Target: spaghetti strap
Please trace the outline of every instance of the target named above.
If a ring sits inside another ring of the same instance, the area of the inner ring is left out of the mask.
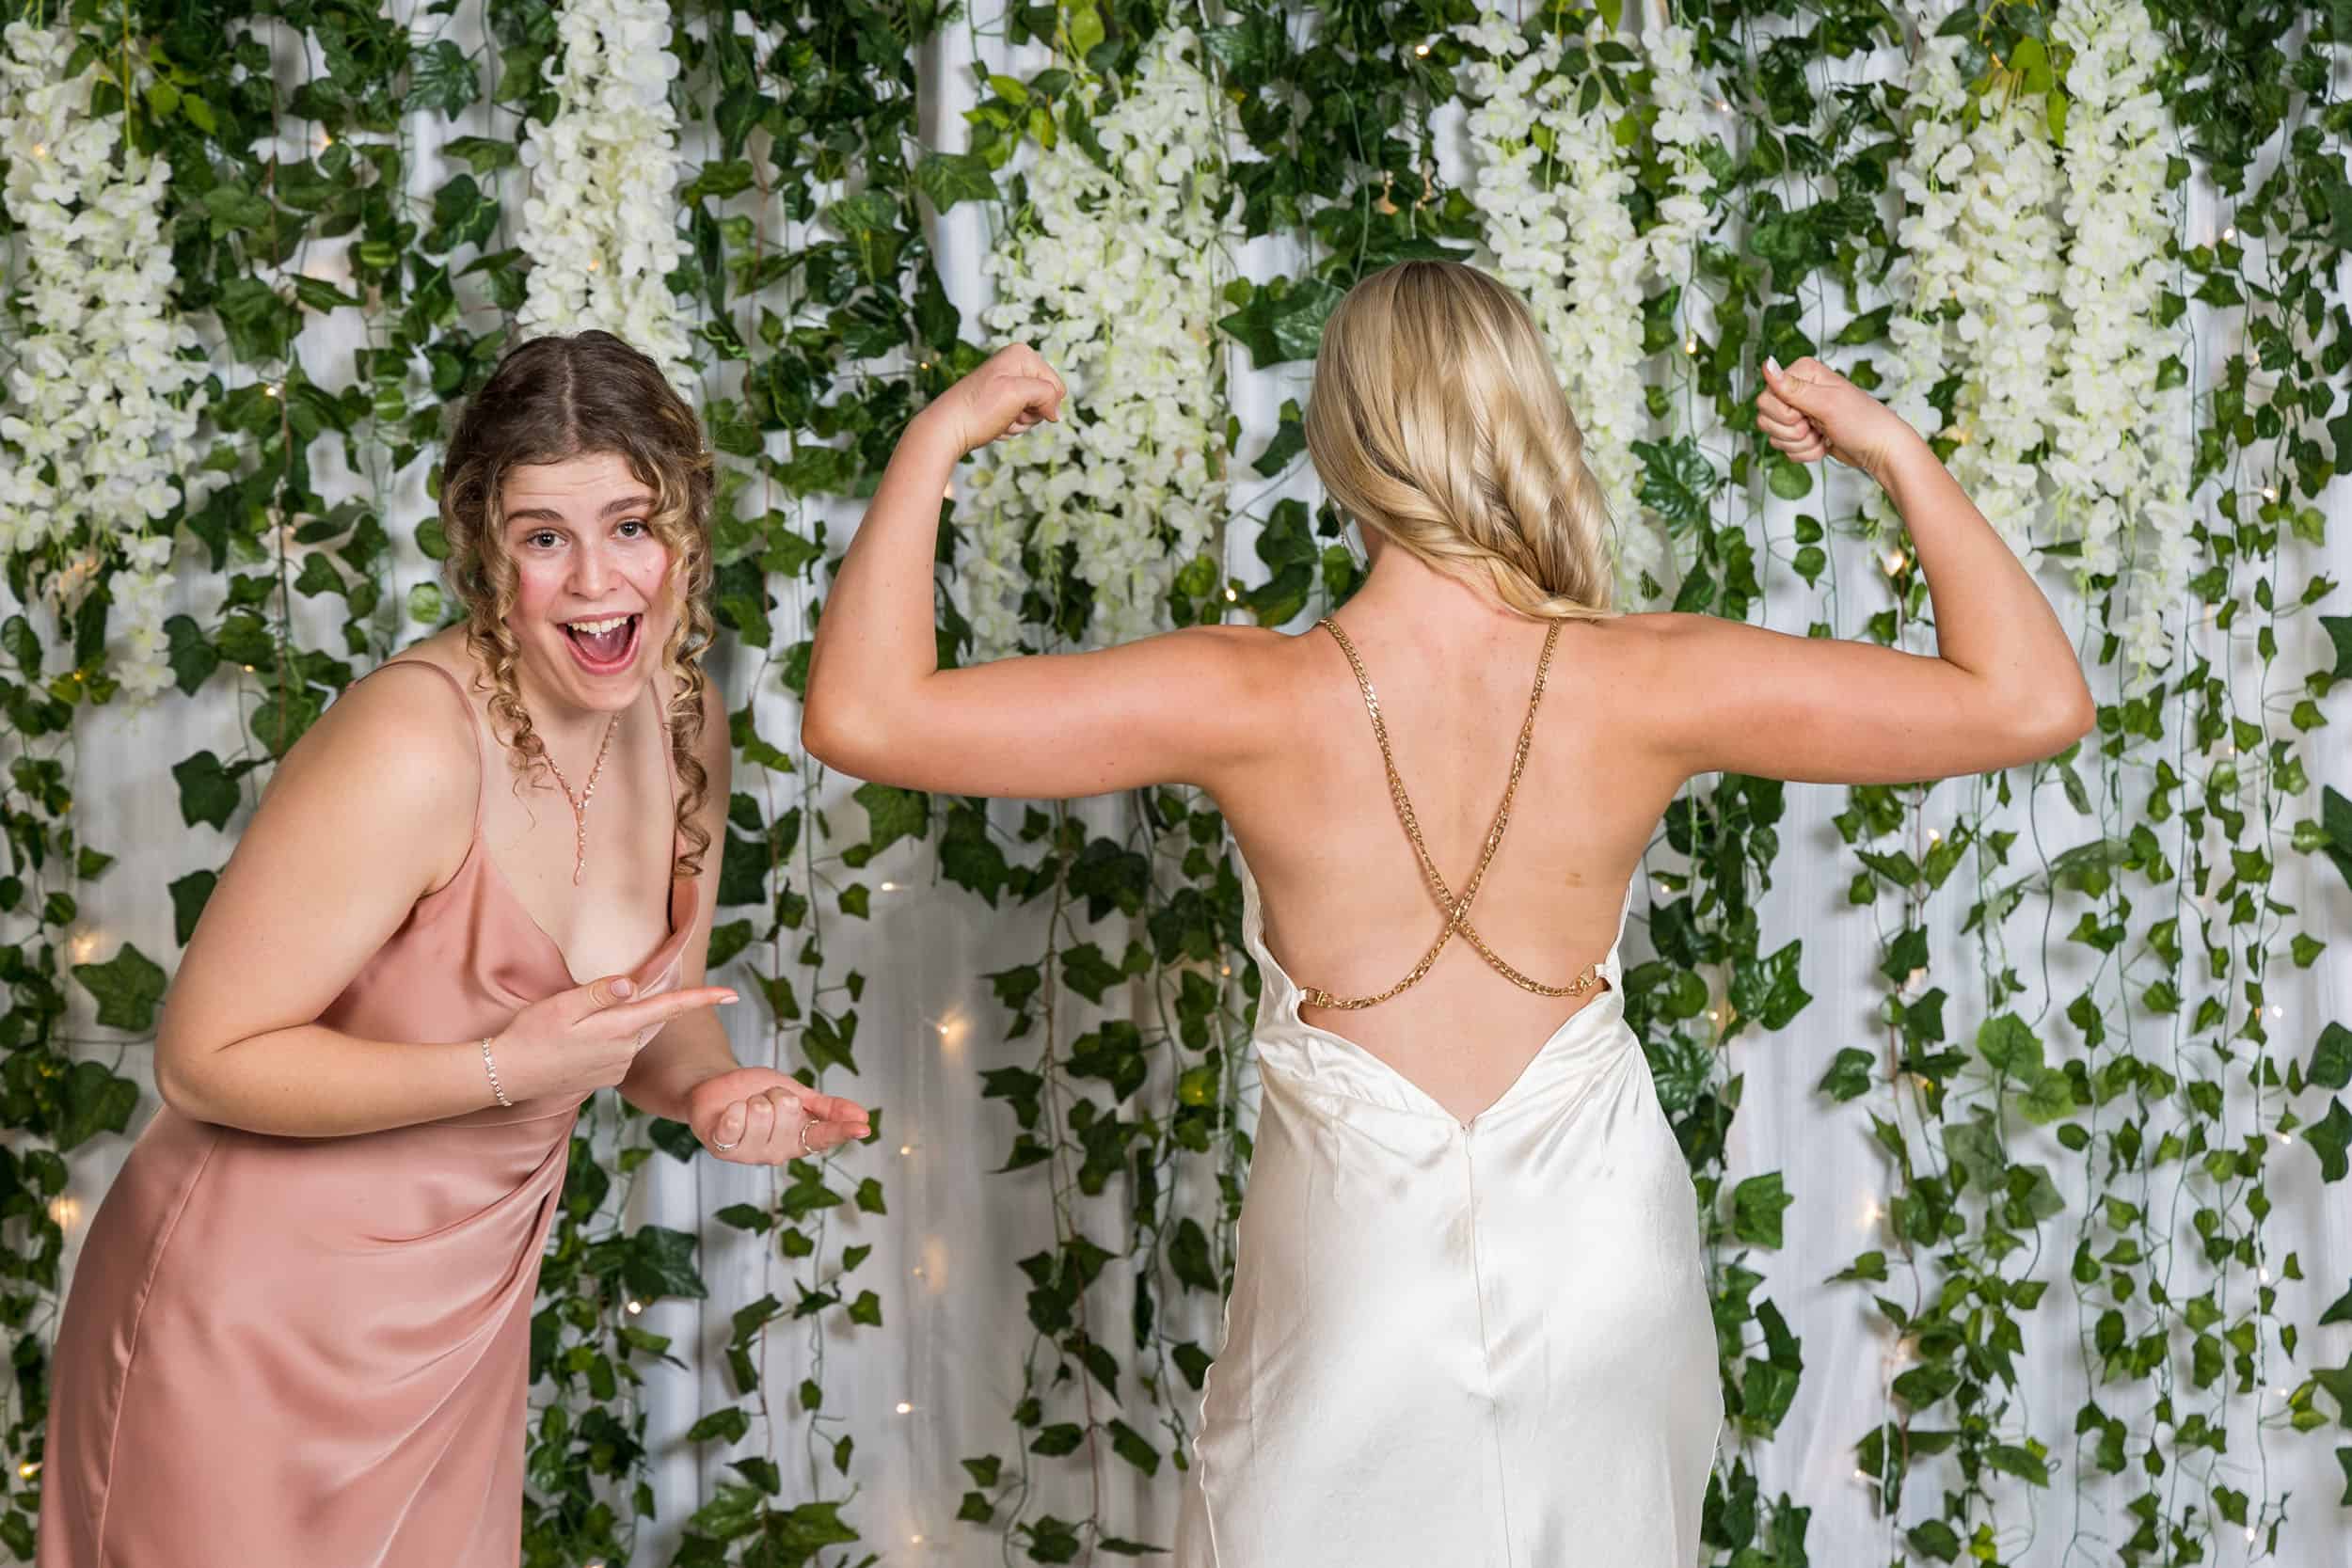
[[[477,757],[477,798],[473,819],[473,831],[477,838],[482,831],[486,796],[487,761],[481,735],[481,726],[475,717],[471,701],[455,674],[433,660],[418,657],[393,657],[358,678],[366,679],[386,670],[404,667],[419,667],[429,669],[446,682],[458,703],[466,722],[474,739]]]
[[[1394,762],[1384,718],[1368,673],[1349,637],[1334,617],[1327,616],[1318,624],[1337,640],[1358,680],[1382,756],[1392,800],[1432,891],[1447,920],[1435,942],[1405,978],[1377,994],[1345,999],[1319,987],[1301,987],[1301,1005],[1352,1010],[1374,1006],[1395,996],[1422,980],[1457,930],[1494,970],[1523,990],[1548,996],[1581,995],[1601,982],[1597,964],[1588,964],[1583,974],[1565,986],[1549,986],[1522,973],[1500,957],[1468,921],[1468,912],[1506,831],[1517,788],[1526,762],[1561,624],[1555,620],[1549,628],[1502,800],[1472,874],[1458,897],[1452,893],[1427,849]]]

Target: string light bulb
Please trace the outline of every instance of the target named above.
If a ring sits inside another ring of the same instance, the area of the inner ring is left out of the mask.
[[[1697,352],[1698,344],[1694,334],[1687,337],[1683,345],[1686,355],[1694,356]]]
[[[631,1299],[626,1303],[626,1311],[631,1315],[641,1314],[644,1309],[644,1304],[641,1300]]]
[[[2224,227],[2219,236],[2224,243],[2233,241],[2235,237],[2235,232],[2233,225]]]
[[[1426,57],[1430,53],[1430,45],[1424,41],[1414,46],[1414,53],[1417,57]]]
[[[896,1413],[902,1416],[912,1413],[914,1407],[910,1402],[900,1401],[895,1407]]]
[[[41,1467],[40,1462],[26,1461],[20,1464],[17,1468],[21,1479],[31,1480],[39,1474]]]
[[[2275,501],[2278,498],[2278,492],[2275,486],[2265,485],[2261,493],[2265,501]]]
[[[39,158],[45,158],[47,154],[46,143],[36,143],[31,150],[34,157]]]
[[[1899,573],[1908,562],[1902,549],[1890,550],[1883,560],[1883,565],[1886,575],[1891,577]]]
[[[894,880],[886,879],[878,884],[878,890],[885,894],[898,891],[900,885]]]
[[[600,258],[593,255],[586,261],[586,270],[596,272],[600,270]]]

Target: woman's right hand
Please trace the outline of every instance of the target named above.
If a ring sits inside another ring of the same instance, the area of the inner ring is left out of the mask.
[[[1915,430],[1901,418],[1841,374],[1808,355],[1784,369],[1769,356],[1764,363],[1765,388],[1758,395],[1756,422],[1775,449],[1796,463],[1811,463],[1828,454],[1886,484],[1893,458],[1907,445],[1925,445]]]
[[[548,1095],[582,1095],[621,1083],[641,1051],[675,1018],[699,1008],[735,1003],[739,994],[727,987],[704,987],[669,991],[632,1001],[633,984],[627,976],[608,976],[549,996],[520,1010],[490,1044],[500,1084],[515,1101]]]

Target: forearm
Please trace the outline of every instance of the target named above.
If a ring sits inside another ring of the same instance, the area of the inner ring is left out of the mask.
[[[2025,711],[2071,710],[2076,697],[2088,700],[2075,652],[2061,622],[2029,572],[1923,440],[1899,448],[1882,481],[1914,539],[1933,608],[1938,655],[1997,688]]]
[[[888,712],[893,693],[903,691],[938,670],[933,573],[942,500],[960,453],[950,436],[939,425],[917,415],[901,438],[836,575],[813,645],[804,708],[804,733],[827,738],[862,729],[874,714]]]
[[[688,1121],[688,1098],[694,1087],[708,1079],[734,1070],[739,1066],[716,1010],[702,1007],[674,1021],[639,1053],[618,1089],[629,1103],[659,1117]]]
[[[158,1051],[156,1061],[157,1086],[172,1108],[194,1118],[261,1133],[302,1137],[354,1135],[439,1119],[497,1105],[478,1041],[420,1043],[373,1041],[313,1024],[273,1031],[192,1055],[184,1051]],[[513,1082],[503,1084],[510,1098],[523,1098]]]

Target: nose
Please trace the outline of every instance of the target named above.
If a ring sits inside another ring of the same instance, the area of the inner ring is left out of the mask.
[[[573,552],[570,589],[577,597],[593,602],[600,598],[612,575],[612,568],[599,544],[591,542]]]

